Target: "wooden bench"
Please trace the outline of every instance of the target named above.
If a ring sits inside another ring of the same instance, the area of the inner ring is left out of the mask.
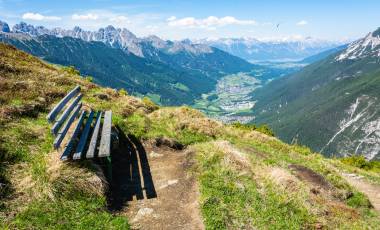
[[[109,158],[111,154],[111,141],[112,111],[87,111],[82,108],[81,100],[83,96],[81,93],[81,88],[77,86],[67,94],[50,112],[47,116],[47,120],[53,124],[51,131],[55,138],[53,145],[55,149],[60,149],[62,142],[68,134],[68,132],[73,125],[73,129],[68,137],[61,156],[61,160],[76,160],[94,158]]]

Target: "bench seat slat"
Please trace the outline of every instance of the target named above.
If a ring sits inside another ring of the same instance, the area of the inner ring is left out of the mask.
[[[102,112],[100,111],[98,111],[97,116],[95,123],[95,127],[94,127],[90,142],[86,155],[86,158],[94,158],[96,147],[97,144],[100,127],[101,120],[102,114]]]
[[[80,139],[75,152],[73,155],[73,160],[81,159],[82,153],[85,147],[90,131],[94,116],[94,111],[93,113],[92,109],[88,117],[84,128],[82,134],[81,133]]]
[[[81,89],[80,86],[77,86],[65,96],[50,112],[47,116],[47,120],[50,122],[53,122],[58,114],[66,104],[69,100],[79,93]]]
[[[79,134],[85,117],[86,115],[86,111],[82,111],[82,112],[79,118],[78,123],[77,123],[75,128],[68,142],[67,143],[61,156],[61,160],[67,160],[69,157],[72,150],[73,149],[75,140]]]
[[[99,150],[99,157],[106,157],[110,156],[111,139],[111,135],[112,117],[112,111],[106,111],[105,114],[103,123],[102,132]]]
[[[62,114],[58,119],[56,123],[55,123],[51,129],[52,134],[56,135],[60,127],[61,126],[72,111],[79,102],[81,99],[83,95],[81,94],[79,94],[70,105],[66,108]]]
[[[59,148],[61,143],[70,127],[73,122],[77,116],[79,112],[82,105],[82,103],[81,103],[77,105],[67,121],[66,122],[62,127],[58,133],[58,134],[53,144],[54,144],[54,148],[57,149]]]

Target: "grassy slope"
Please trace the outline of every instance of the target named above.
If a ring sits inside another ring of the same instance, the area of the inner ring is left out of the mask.
[[[200,198],[201,210],[207,229],[240,228],[278,229],[283,228],[297,229],[324,226],[328,228],[375,228],[380,224],[378,215],[369,206],[368,199],[346,183],[344,179],[339,175],[339,171],[355,172],[364,176],[375,183],[380,183],[380,175],[344,165],[336,160],[328,160],[304,147],[284,144],[278,140],[256,132],[230,126],[226,126],[205,117],[198,111],[185,107],[162,108],[158,109],[148,100],[142,100],[127,96],[110,89],[101,88],[78,77],[44,63],[32,57],[0,43],[0,123],[1,127],[0,138],[0,181],[6,185],[1,187],[0,221],[8,227],[25,229],[54,227],[80,229],[128,228],[127,218],[106,211],[105,186],[100,177],[93,172],[99,169],[87,162],[76,164],[63,164],[58,161],[58,154],[52,150],[52,139],[45,117],[48,109],[76,84],[80,84],[85,94],[84,100],[88,106],[99,109],[113,109],[115,123],[127,133],[132,133],[140,138],[151,138],[162,136],[174,138],[188,146],[189,151],[195,151],[194,167],[191,172],[198,178],[201,196]],[[295,173],[288,168],[288,164],[297,164],[305,166],[324,176],[333,188],[331,193],[316,192],[311,184],[297,178]],[[96,95],[100,93],[108,95],[109,100],[100,100]]]

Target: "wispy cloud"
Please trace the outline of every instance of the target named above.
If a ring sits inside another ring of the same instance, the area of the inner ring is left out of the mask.
[[[298,26],[304,26],[308,24],[308,21],[304,20],[302,20],[297,23],[295,24]]]
[[[46,16],[38,13],[34,13],[28,12],[29,13],[25,13],[22,15],[22,19],[28,20],[43,21],[57,21],[62,19],[61,17],[55,16]]]
[[[71,18],[74,20],[96,20],[100,17],[96,14],[89,13],[87,14],[73,14]]]
[[[166,19],[169,26],[185,27],[192,28],[210,28],[221,27],[229,25],[257,25],[256,21],[252,20],[241,20],[231,16],[220,17],[220,18],[214,16],[210,16],[206,18],[200,19],[199,19],[192,17],[187,17],[179,19],[178,19],[174,16],[172,16]]]
[[[109,19],[110,22],[120,24],[122,23],[129,24],[132,22],[128,19],[128,17],[121,15],[117,15],[119,16],[114,16],[110,18]]]

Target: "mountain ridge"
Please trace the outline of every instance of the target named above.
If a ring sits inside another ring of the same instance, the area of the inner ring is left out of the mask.
[[[342,45],[346,43],[345,41],[330,41],[318,39],[314,39],[309,37],[304,39],[293,39],[271,40],[260,40],[255,38],[251,38],[231,38],[209,39],[202,39],[194,40],[194,43],[199,44],[204,44],[215,47],[250,61],[299,61],[308,57]]]
[[[75,66],[84,74],[93,76],[95,81],[100,84],[117,88],[125,88],[130,92],[155,98],[156,102],[168,105],[190,104],[203,93],[212,90],[218,78],[230,73],[249,71],[256,66],[242,59],[212,47],[190,44],[186,42],[180,42],[164,41],[154,35],[143,39],[138,38],[132,33],[126,29],[117,29],[111,26],[101,29],[96,32],[85,31],[77,27],[72,30],[53,29],[49,30],[44,27],[29,25],[25,23],[15,24],[10,32],[0,32],[0,40],[15,46],[52,63]],[[101,49],[105,57],[97,49]]]
[[[257,101],[253,113],[256,117],[256,122],[268,123],[282,139],[291,142],[297,141],[329,156],[345,156],[361,154],[370,159],[380,159],[380,122],[378,118],[380,114],[379,102],[380,98],[380,58],[377,52],[377,46],[372,47],[372,43],[366,43],[368,36],[353,42],[346,48],[320,61],[310,65],[297,73],[275,81],[256,91],[253,96]],[[367,52],[362,56],[341,59],[342,55],[351,54],[352,47],[359,47],[359,51],[373,51],[371,55]],[[368,44],[367,48],[357,44]]]

